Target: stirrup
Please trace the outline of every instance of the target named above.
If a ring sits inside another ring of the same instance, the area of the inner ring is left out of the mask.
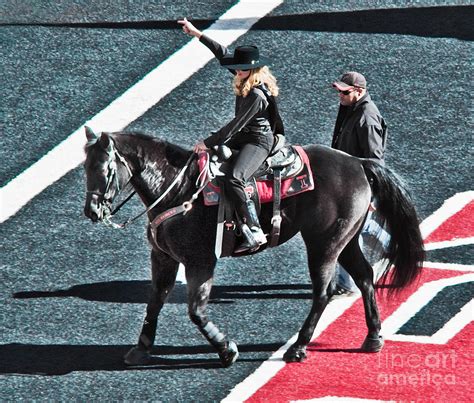
[[[260,227],[252,227],[251,230],[254,239],[255,239],[259,246],[260,246],[267,243],[267,239],[264,233]]]
[[[254,227],[253,226],[251,230],[246,224],[243,224],[241,229],[246,239],[235,249],[234,253],[241,253],[247,251],[253,252],[259,249],[259,247],[267,242],[265,235],[262,230],[258,227]]]

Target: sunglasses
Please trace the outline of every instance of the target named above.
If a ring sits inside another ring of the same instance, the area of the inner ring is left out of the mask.
[[[344,95],[348,95],[352,92],[355,90],[347,90],[341,91],[343,90],[338,90],[339,93]]]

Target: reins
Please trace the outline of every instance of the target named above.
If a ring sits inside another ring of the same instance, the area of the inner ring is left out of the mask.
[[[206,159],[206,164],[199,174],[195,184],[197,188],[196,192],[192,196],[189,200],[182,203],[181,205],[174,207],[168,209],[154,218],[150,223],[151,233],[153,239],[156,245],[160,248],[157,241],[156,236],[156,230],[162,223],[170,218],[180,214],[184,215],[191,210],[193,202],[197,199],[198,195],[202,192],[211,179],[210,177],[209,164],[209,155]]]
[[[134,222],[143,215],[149,212],[161,202],[182,178],[184,174],[197,154],[192,153],[184,166],[170,185],[151,205],[142,212],[134,217],[130,218],[121,224],[114,223],[111,219],[116,212],[133,196],[135,192],[128,196],[111,214],[104,217],[103,222],[107,225],[117,229],[123,229]],[[205,170],[200,173],[196,182],[198,189],[189,200],[184,202],[180,207],[180,213],[186,214],[192,207],[193,202],[196,200],[199,194],[205,187],[209,179],[208,180],[207,170]]]
[[[110,217],[114,216],[136,193],[136,192],[134,189],[129,195],[111,212]]]

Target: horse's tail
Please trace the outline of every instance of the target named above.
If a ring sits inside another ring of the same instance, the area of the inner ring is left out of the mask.
[[[390,283],[389,293],[405,287],[414,282],[421,272],[422,266],[425,259],[425,253],[423,241],[419,226],[418,216],[408,190],[403,182],[397,175],[381,165],[370,160],[362,160],[363,167],[367,177],[371,183],[372,191],[376,201],[376,207],[386,224],[391,236],[390,242],[385,254],[388,262],[380,281],[383,286]],[[392,265],[394,265],[393,271],[389,270]]]

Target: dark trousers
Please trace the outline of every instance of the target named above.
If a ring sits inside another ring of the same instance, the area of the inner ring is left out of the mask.
[[[233,203],[238,212],[240,211],[247,201],[248,197],[245,191],[245,183],[257,170],[269,155],[268,145],[244,144],[240,150],[240,152],[233,160],[225,176],[219,178],[222,184],[226,195]]]

